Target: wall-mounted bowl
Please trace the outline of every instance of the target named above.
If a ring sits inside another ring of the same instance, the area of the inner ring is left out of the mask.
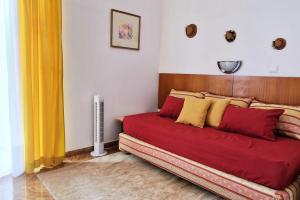
[[[218,61],[217,63],[219,68],[221,71],[222,72],[227,74],[231,74],[237,72],[240,68],[242,64],[242,61]]]

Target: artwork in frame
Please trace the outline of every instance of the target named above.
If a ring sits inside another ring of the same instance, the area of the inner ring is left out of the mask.
[[[113,9],[111,11],[111,47],[138,50],[140,49],[140,36],[141,22],[141,18],[140,16],[125,12]]]

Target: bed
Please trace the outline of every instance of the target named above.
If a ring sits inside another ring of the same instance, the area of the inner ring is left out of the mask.
[[[202,129],[175,123],[173,119],[164,118],[155,113],[145,113],[125,117],[123,124],[124,132],[119,135],[119,146],[120,150],[134,154],[152,163],[157,166],[228,199],[280,199],[285,200],[300,199],[300,141],[286,137],[277,137],[277,141],[268,141],[228,132],[223,132],[216,129],[207,127]],[[262,101],[287,104],[300,105],[300,96],[297,92],[300,86],[300,78],[264,77],[211,76],[205,75],[160,74],[159,89],[159,108],[172,88],[190,91],[206,91],[231,96],[252,96]]]
[[[176,123],[172,119],[160,117],[157,113],[145,113],[125,117],[123,122],[124,132],[120,136],[120,149],[137,155],[159,166],[185,178],[207,189],[215,192],[227,198],[234,199],[245,199],[249,198],[260,199],[295,199],[299,198],[299,178],[296,178],[299,172],[300,166],[300,141],[284,137],[279,138],[274,142],[250,137],[232,133],[224,132],[211,128],[205,128],[201,129]]]

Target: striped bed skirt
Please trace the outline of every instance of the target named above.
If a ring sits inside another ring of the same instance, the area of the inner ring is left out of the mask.
[[[122,132],[119,136],[119,148],[121,151],[125,151],[135,155],[159,167],[185,179],[225,198],[239,200],[250,199],[269,200],[273,199],[280,200],[300,200],[300,176],[288,187],[284,190],[280,191],[269,188],[243,179],[206,166],[199,163],[174,154],[134,138]]]

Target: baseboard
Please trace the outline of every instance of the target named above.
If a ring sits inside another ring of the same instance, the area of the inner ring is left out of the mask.
[[[80,154],[92,152],[94,148],[93,146],[89,147],[84,148],[71,151],[66,152],[65,155],[67,157],[68,157]],[[119,146],[118,145],[119,140],[115,140],[117,141],[108,142],[104,144],[104,148],[106,149],[111,148]]]

